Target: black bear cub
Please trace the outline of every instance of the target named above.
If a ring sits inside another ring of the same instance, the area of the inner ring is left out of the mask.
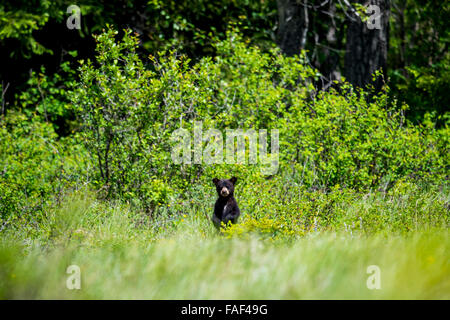
[[[234,187],[238,178],[234,177],[228,180],[224,179],[220,180],[216,178],[212,180],[216,187],[217,192],[219,197],[215,203],[214,212],[212,220],[216,228],[220,230],[220,228],[222,221],[226,226],[230,220],[232,224],[236,223],[240,214],[240,210],[234,197]]]

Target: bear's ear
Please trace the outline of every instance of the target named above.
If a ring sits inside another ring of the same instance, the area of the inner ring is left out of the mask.
[[[236,184],[237,178],[236,177],[232,177],[230,180],[230,182],[234,183],[232,184],[235,185]]]
[[[219,179],[218,178],[214,178],[212,181],[216,186],[219,181]]]

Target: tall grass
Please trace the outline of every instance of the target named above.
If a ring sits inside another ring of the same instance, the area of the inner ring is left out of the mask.
[[[450,245],[448,229],[442,226],[428,228],[404,234],[366,233],[362,230],[339,228],[309,229],[301,236],[288,234],[284,237],[269,236],[257,229],[243,237],[233,236],[229,239],[216,233],[204,214],[209,204],[184,211],[179,214],[161,214],[161,218],[153,220],[123,204],[98,202],[88,195],[70,197],[61,207],[47,213],[46,218],[35,233],[19,227],[14,231],[4,231],[0,241],[0,299],[105,299],[319,299],[450,299]],[[78,265],[81,271],[81,290],[70,290],[66,287],[67,269],[71,265]],[[372,290],[367,287],[367,268],[370,264],[380,267],[381,288]],[[359,205],[360,199],[348,208],[372,207],[371,200]],[[251,214],[243,217],[241,226],[245,226]],[[378,202],[378,215],[386,214]],[[350,215],[354,214],[353,210],[348,209]],[[443,212],[448,220],[448,212]]]

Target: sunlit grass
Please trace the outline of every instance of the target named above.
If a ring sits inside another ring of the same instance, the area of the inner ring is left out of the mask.
[[[167,223],[167,232],[156,231],[148,225],[139,225],[139,217],[124,205],[107,206],[87,198],[69,200],[62,208],[49,214],[38,236],[21,236],[16,232],[4,233],[0,241],[0,299],[45,298],[50,299],[290,299],[450,299],[450,244],[448,230],[440,229],[411,233],[405,236],[367,235],[359,233],[324,231],[312,231],[291,241],[277,240],[250,235],[246,238],[226,238],[217,234],[202,214],[192,214],[174,222]],[[65,272],[69,265],[79,265],[81,272],[81,290],[69,290],[65,284],[70,275]],[[368,277],[367,268],[370,264],[380,267],[381,289],[369,290],[366,284]]]

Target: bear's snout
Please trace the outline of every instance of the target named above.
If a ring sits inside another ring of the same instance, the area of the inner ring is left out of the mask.
[[[220,192],[220,195],[225,197],[229,195],[229,190],[225,187],[223,187]]]

